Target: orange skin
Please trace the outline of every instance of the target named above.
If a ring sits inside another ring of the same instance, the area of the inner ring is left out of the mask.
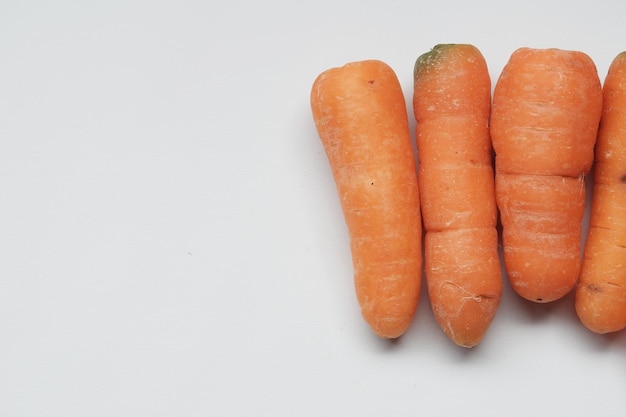
[[[500,302],[502,290],[502,272],[498,254],[497,215],[488,121],[491,101],[491,84],[486,62],[478,49],[471,45],[437,45],[429,52],[420,56],[415,63],[413,105],[417,126],[416,136],[419,160],[419,183],[422,213],[425,231],[424,256],[426,280],[433,312],[438,323],[448,337],[460,347],[474,347],[481,341],[495,315]]]
[[[581,263],[580,246],[585,200],[585,187],[584,178],[593,164],[593,152],[602,106],[602,91],[596,68],[591,58],[582,52],[553,49],[520,48],[512,54],[497,82],[494,93],[491,120],[491,135],[496,156],[496,199],[500,211],[505,268],[513,289],[523,298],[542,304],[562,298],[574,288],[579,276]]]
[[[626,328],[626,51],[616,57],[610,66],[604,85],[603,94],[604,102],[595,155],[594,191],[592,201],[589,232],[585,246],[579,285],[576,291],[575,307],[580,320],[589,330],[600,334],[619,331]]]
[[[405,100],[397,76],[389,66],[380,61],[369,60],[349,63],[342,67],[329,69],[318,76],[313,85],[311,93],[311,105],[314,121],[331,167],[349,234],[354,271],[354,284],[363,317],[377,335],[383,338],[397,338],[405,332],[411,323],[416,311],[420,291],[422,262],[421,241],[422,231],[416,165],[411,141]]]

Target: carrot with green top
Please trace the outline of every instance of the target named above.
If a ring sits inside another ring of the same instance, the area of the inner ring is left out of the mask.
[[[592,331],[600,334],[619,331],[626,328],[626,52],[622,52],[614,59],[609,68],[603,88],[603,111],[595,151],[594,187],[591,208],[589,229],[585,246],[579,285],[576,291],[575,305],[578,316],[583,324]]]
[[[586,195],[584,177],[592,167],[594,147],[602,106],[602,90],[595,65],[589,56],[582,52],[553,49],[520,48],[513,53],[504,68],[495,86],[491,118],[491,135],[496,156],[496,198],[500,213],[505,268],[512,287],[521,297],[535,302],[544,303],[560,299],[573,289],[579,277],[581,262],[581,237]]]
[[[310,98],[313,117],[333,174],[349,234],[353,265],[355,290],[363,317],[377,335],[383,338],[397,338],[407,330],[415,314],[420,291],[422,259],[421,246],[422,231],[416,166],[410,134],[406,104],[397,76],[387,64],[376,60],[349,63],[342,67],[329,69],[318,76],[313,85]]]
[[[423,221],[425,230],[424,259],[427,288],[435,318],[447,336],[459,346],[472,347],[479,344],[495,316],[500,302],[502,290],[502,272],[498,253],[497,210],[495,198],[491,143],[488,126],[491,102],[491,82],[486,62],[480,51],[474,46],[465,44],[438,45],[417,59],[414,70],[414,86],[413,107],[417,124],[416,135],[419,163],[418,177]]]

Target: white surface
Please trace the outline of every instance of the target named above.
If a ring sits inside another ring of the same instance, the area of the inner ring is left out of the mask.
[[[312,123],[307,95],[315,76],[326,68],[365,58],[383,59],[395,69],[410,101],[413,61],[437,43],[473,43],[485,54],[494,82],[513,49],[524,46],[585,50],[595,61],[602,80],[612,58],[626,48],[624,21],[626,1],[425,2],[318,1],[93,1],[4,1],[0,8],[0,416],[81,416],[491,416],[620,416],[626,413],[626,333],[602,337],[586,331],[574,316],[571,296],[552,305],[528,305],[506,288],[501,308],[481,346],[470,351],[456,347],[437,329],[424,294],[413,327],[395,344],[376,339],[362,321],[354,298],[347,236],[327,162]]]

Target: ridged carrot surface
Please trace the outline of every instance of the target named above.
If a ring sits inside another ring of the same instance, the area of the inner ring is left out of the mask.
[[[486,62],[479,50],[471,45],[438,45],[418,58],[415,65],[413,107],[417,125],[416,135],[419,161],[419,182],[422,213],[425,230],[424,257],[426,280],[431,304],[436,320],[449,338],[461,347],[473,347],[479,343],[493,320],[500,302],[502,287],[502,275],[498,251],[497,218],[492,161],[492,151],[488,125],[491,101],[491,83]]]
[[[600,333],[615,332],[626,328],[626,51],[614,58],[606,77],[603,89],[603,112],[596,146],[595,159],[594,185],[589,230],[585,247],[580,282],[576,292],[576,311],[582,323],[593,332]]]
[[[592,166],[594,146],[602,107],[602,90],[595,65],[589,56],[579,51],[521,48],[514,52],[505,66],[496,84],[491,118],[491,135],[496,156],[496,196],[501,218],[505,268],[513,289],[522,297],[535,302],[549,302],[563,297],[574,288],[580,273],[582,220],[585,206],[585,176]]]
[[[313,85],[311,93],[311,105],[314,121],[332,170],[350,238],[356,293],[363,317],[377,335],[384,338],[397,338],[407,330],[414,316],[419,298],[422,262],[421,243],[421,220],[416,165],[411,141],[405,100],[397,76],[387,64],[376,60],[347,63],[342,67],[329,69],[318,76]]]

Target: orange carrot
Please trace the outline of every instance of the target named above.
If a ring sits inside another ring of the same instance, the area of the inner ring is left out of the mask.
[[[416,136],[419,161],[419,183],[422,214],[425,228],[424,259],[427,286],[433,312],[437,321],[447,336],[459,346],[472,347],[479,343],[493,320],[500,301],[502,290],[502,276],[498,250],[497,218],[490,138],[488,125],[491,101],[491,83],[486,62],[478,49],[471,45],[436,45],[431,51],[420,56],[415,63],[413,105],[417,126]]]
[[[616,57],[610,66],[603,89],[603,111],[596,145],[594,185],[589,230],[585,247],[580,282],[576,292],[576,311],[582,323],[593,332],[602,333],[615,332],[626,328],[626,51]]]
[[[496,157],[496,197],[501,216],[504,263],[512,287],[521,297],[536,302],[550,302],[563,297],[574,288],[580,273],[582,220],[585,206],[585,187],[584,178],[593,163],[593,152],[602,106],[601,86],[594,63],[589,56],[581,52],[552,49],[521,48],[513,53],[497,81],[494,93],[491,120],[491,134]]]
[[[376,60],[366,60],[327,70],[317,77],[311,90],[311,105],[314,121],[332,170],[350,238],[356,295],[364,318],[376,334],[383,338],[397,338],[407,330],[414,316],[419,298],[422,260],[421,247],[421,221],[416,166],[411,141],[405,100],[397,76],[387,64]]]

